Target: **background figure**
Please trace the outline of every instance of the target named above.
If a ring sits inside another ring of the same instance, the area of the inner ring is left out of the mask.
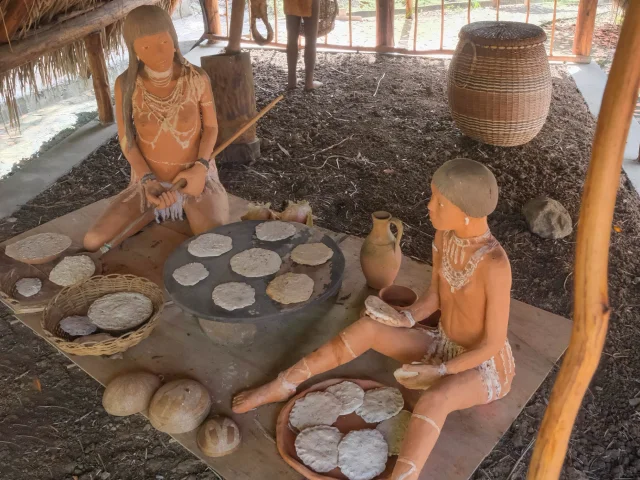
[[[316,60],[316,49],[319,14],[319,0],[285,0],[284,5],[284,11],[286,15],[287,37],[288,89],[295,89],[297,85],[297,81],[296,70],[298,58],[298,41],[300,33],[301,23],[304,22],[305,49],[304,55],[305,71],[305,90],[312,90],[321,86],[323,84],[313,80]]]

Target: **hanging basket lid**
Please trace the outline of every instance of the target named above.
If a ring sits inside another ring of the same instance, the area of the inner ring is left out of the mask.
[[[543,29],[536,25],[519,22],[487,21],[481,21],[468,24],[462,27],[459,34],[460,40],[473,42],[476,46],[499,47],[528,47],[544,43],[547,37]]]

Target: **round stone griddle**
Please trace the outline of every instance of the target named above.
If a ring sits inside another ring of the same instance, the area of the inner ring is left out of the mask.
[[[190,238],[177,247],[165,262],[163,276],[166,290],[176,304],[185,311],[203,319],[229,323],[256,323],[288,317],[320,303],[337,293],[341,285],[345,266],[344,256],[335,241],[317,229],[297,223],[290,223],[298,229],[295,235],[287,239],[275,242],[261,241],[255,236],[255,227],[263,221],[244,221],[215,228],[205,233],[214,233],[231,237],[233,241],[233,249],[219,257],[196,257],[188,252],[187,247],[196,237]],[[233,256],[249,248],[261,248],[274,251],[280,255],[282,262],[281,270],[275,274],[258,278],[248,278],[231,271],[230,261]],[[306,274],[314,280],[314,290],[311,297],[307,302],[285,305],[273,301],[266,293],[267,284],[276,277],[289,272]],[[230,282],[245,282],[255,289],[255,304],[245,308],[229,311],[215,305],[212,299],[213,289],[220,284]],[[333,257],[322,266],[307,266],[295,264],[290,257],[291,251],[298,245],[307,243],[323,243],[334,251]],[[181,285],[175,281],[172,275],[177,268],[192,262],[202,263],[209,272],[209,277],[190,287]]]

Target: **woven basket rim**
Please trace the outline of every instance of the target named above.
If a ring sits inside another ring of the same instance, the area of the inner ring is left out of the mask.
[[[479,46],[494,47],[528,47],[543,44],[547,38],[546,34],[542,28],[536,25],[520,22],[496,21],[480,21],[471,23],[462,27],[459,33],[460,41],[469,41]]]
[[[65,352],[77,355],[106,355],[122,352],[135,345],[148,336],[158,323],[164,307],[164,295],[159,286],[147,278],[129,274],[109,274],[93,276],[81,283],[64,288],[51,299],[43,310],[40,322],[44,337]],[[113,338],[89,344],[81,344],[61,338],[49,330],[46,324],[46,320],[59,301],[77,290],[86,289],[88,285],[118,280],[137,281],[149,285],[151,289],[156,290],[161,300],[156,302],[151,298],[154,308],[154,312],[148,320],[135,329]]]

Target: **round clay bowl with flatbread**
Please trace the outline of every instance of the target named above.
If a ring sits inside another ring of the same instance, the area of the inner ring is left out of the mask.
[[[315,472],[301,462],[296,452],[295,443],[297,435],[289,426],[289,417],[295,403],[299,399],[312,392],[324,391],[328,387],[345,381],[349,381],[358,384],[364,391],[388,386],[372,380],[338,378],[320,382],[291,398],[282,409],[277,419],[276,434],[276,442],[279,453],[288,465],[309,480],[329,480],[334,479],[349,480],[338,468],[322,474]],[[333,425],[346,435],[349,431],[371,428],[375,429],[377,424],[367,424],[356,412],[340,416]],[[385,471],[373,480],[389,480],[398,456],[393,456],[388,459]],[[411,411],[416,399],[409,396],[407,390],[400,388],[406,403],[403,409]],[[398,388],[398,384],[393,386]]]

